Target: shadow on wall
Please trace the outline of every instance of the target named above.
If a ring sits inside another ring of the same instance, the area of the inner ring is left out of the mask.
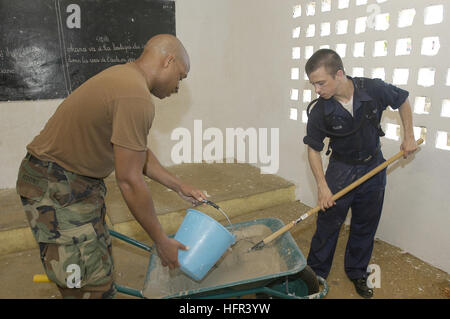
[[[153,124],[149,134],[147,145],[159,159],[163,165],[174,165],[169,163],[170,154],[172,142],[170,138],[173,130],[178,127],[183,126],[183,117],[192,111],[192,95],[190,87],[188,83],[180,83],[179,93],[171,95],[172,96],[161,100],[154,96],[153,99],[155,106],[155,116]]]
[[[388,166],[387,171],[387,175],[391,174],[391,172],[393,172],[399,168],[404,168],[404,167],[409,165],[410,162],[414,160],[415,156],[422,151],[421,147],[419,145],[419,148],[412,154],[406,159],[402,158]],[[391,154],[393,155],[388,155],[388,157],[394,156],[396,154]],[[385,159],[387,156],[385,153],[384,155]],[[397,150],[400,151],[400,150],[401,149]]]
[[[188,83],[180,83],[179,93],[174,94],[164,99],[159,99],[156,97],[152,97],[156,108],[156,112],[152,130],[156,130],[161,134],[167,134],[170,136],[174,128],[182,126],[182,118],[192,110],[192,96],[190,87]]]

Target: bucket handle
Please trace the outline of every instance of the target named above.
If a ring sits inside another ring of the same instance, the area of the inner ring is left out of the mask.
[[[227,215],[218,205],[211,201],[207,200],[203,200],[202,202],[211,206],[215,208],[225,216],[229,224],[231,229],[233,233],[235,229]]]

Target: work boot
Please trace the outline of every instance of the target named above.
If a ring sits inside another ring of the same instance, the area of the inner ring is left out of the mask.
[[[364,298],[368,299],[372,297],[373,295],[373,289],[369,288],[367,285],[367,279],[365,278],[360,278],[356,279],[353,279],[351,280],[353,283],[358,294]]]

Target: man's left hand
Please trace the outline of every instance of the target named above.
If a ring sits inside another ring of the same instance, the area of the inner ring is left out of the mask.
[[[400,147],[401,150],[404,151],[403,157],[406,158],[418,148],[417,142],[416,142],[414,138],[405,138],[402,143]]]

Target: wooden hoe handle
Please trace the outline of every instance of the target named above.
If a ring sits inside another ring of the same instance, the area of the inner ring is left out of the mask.
[[[369,179],[384,169],[389,165],[403,156],[404,151],[400,151],[395,155],[390,158],[366,174],[343,189],[332,196],[332,200],[334,201],[340,198]],[[300,218],[289,223],[260,242],[250,249],[258,249],[269,243],[284,233],[289,230],[299,222],[320,211],[320,206],[316,206],[316,207],[303,214]],[[417,140],[417,144],[419,145],[423,143],[423,139],[421,138]]]

